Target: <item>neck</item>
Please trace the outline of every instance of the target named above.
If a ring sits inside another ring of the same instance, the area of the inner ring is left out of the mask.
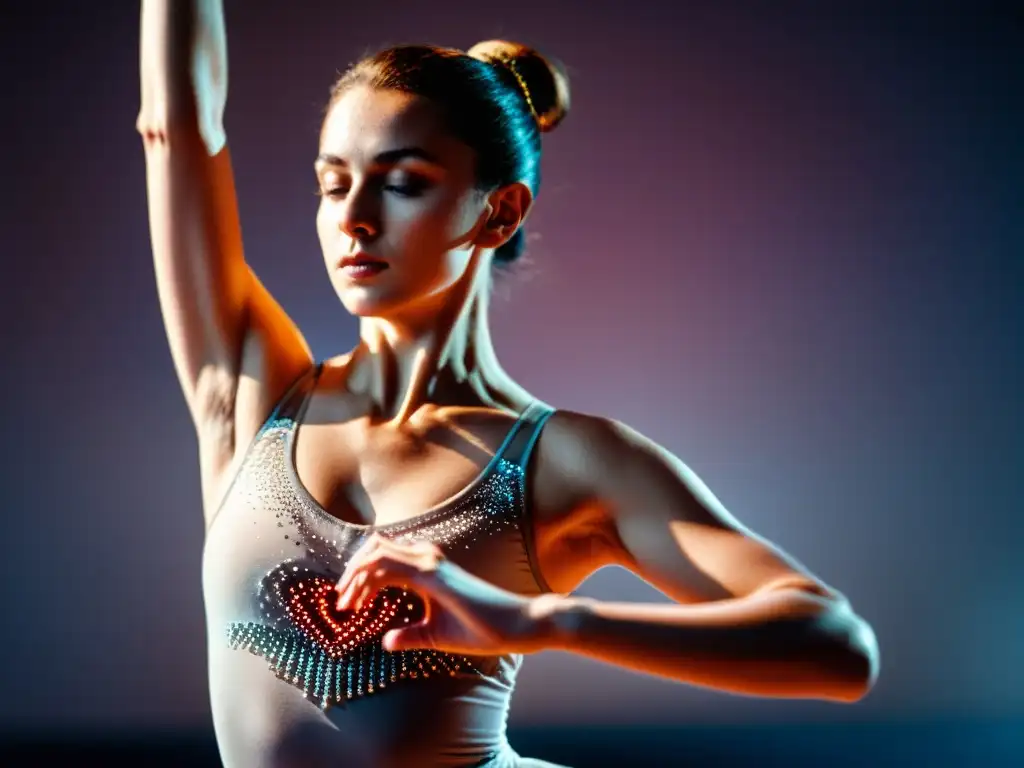
[[[376,412],[393,426],[401,425],[426,404],[465,404],[472,401],[488,407],[519,409],[523,394],[500,366],[492,343],[488,321],[488,275],[473,279],[468,291],[452,290],[448,296],[433,306],[382,317],[362,318],[360,325],[361,342],[354,360],[354,372],[360,383],[359,389],[371,398]]]

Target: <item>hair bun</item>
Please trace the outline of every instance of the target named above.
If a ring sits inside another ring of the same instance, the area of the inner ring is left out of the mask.
[[[541,132],[553,130],[568,113],[570,100],[568,76],[560,64],[545,57],[533,48],[517,43],[501,40],[490,40],[475,44],[467,53],[471,57],[492,62],[510,69],[515,76],[532,108]]]

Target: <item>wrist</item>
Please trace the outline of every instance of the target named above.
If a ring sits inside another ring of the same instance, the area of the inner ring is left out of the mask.
[[[579,640],[579,629],[583,619],[593,601],[587,598],[555,593],[545,593],[531,599],[527,609],[529,619],[538,650],[571,650]]]

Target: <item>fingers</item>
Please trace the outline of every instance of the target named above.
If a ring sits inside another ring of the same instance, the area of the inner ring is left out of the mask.
[[[336,587],[339,594],[337,610],[360,610],[363,603],[385,587],[392,586],[429,591],[428,576],[435,571],[441,555],[440,550],[429,542],[400,543],[389,540],[375,533],[371,535],[350,560]]]
[[[366,562],[373,557],[383,546],[391,544],[387,539],[375,531],[358,547],[349,560],[335,588],[339,595],[345,594],[352,586],[353,582]]]
[[[383,638],[384,649],[392,652],[422,648],[434,648],[437,644],[434,638],[433,627],[429,622],[422,622],[414,625],[388,631]]]
[[[388,587],[396,587],[419,593],[424,598],[429,597],[431,591],[429,578],[411,564],[382,557],[380,561],[370,564],[361,572],[359,582],[349,593],[350,604],[354,610],[358,611],[379,592]]]
[[[353,599],[355,594],[360,593],[365,582],[365,572],[359,570],[335,588],[340,591],[336,604],[336,610],[348,610],[353,604]]]
[[[358,548],[349,560],[335,588],[339,595],[337,603],[337,610],[345,610],[351,605],[353,592],[360,587],[363,580],[363,567],[379,550],[384,538],[375,532],[369,536],[365,542]]]

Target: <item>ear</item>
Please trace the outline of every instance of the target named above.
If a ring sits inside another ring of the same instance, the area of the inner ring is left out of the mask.
[[[525,220],[533,201],[533,196],[529,188],[522,182],[514,182],[491,192],[486,203],[487,217],[475,240],[477,245],[489,249],[496,249],[509,240]]]

